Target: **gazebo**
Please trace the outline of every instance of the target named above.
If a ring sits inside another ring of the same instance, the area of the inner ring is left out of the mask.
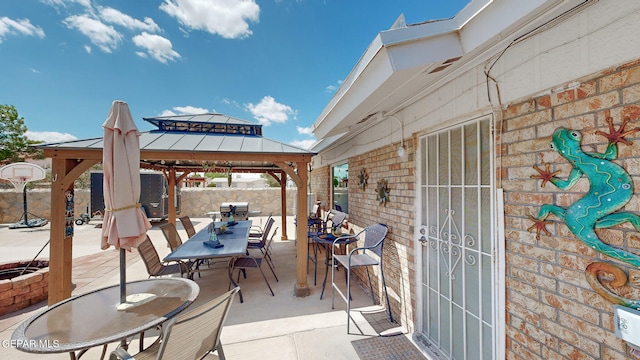
[[[307,219],[307,202],[308,164],[315,153],[263,137],[261,125],[221,114],[211,113],[196,115],[183,115],[147,118],[142,119],[156,126],[154,130],[142,132],[140,138],[140,168],[162,171],[167,179],[169,199],[175,198],[175,184],[194,172],[221,172],[268,173],[280,182],[281,190],[283,236],[286,236],[286,186],[287,176],[292,179],[297,188],[297,204],[295,216],[299,219]],[[48,301],[50,305],[71,296],[72,241],[65,237],[65,193],[73,188],[75,179],[94,165],[102,161],[103,138],[101,137],[57,143],[37,145],[52,162],[50,250]],[[297,280],[295,286],[295,296],[302,297],[309,295],[310,291],[307,282],[307,241],[297,241]],[[169,201],[168,221],[176,224],[175,202]],[[301,226],[296,229],[296,239],[306,239],[307,227]]]

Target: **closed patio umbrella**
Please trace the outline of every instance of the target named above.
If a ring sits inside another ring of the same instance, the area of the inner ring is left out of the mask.
[[[151,225],[139,203],[140,195],[140,162],[139,133],[132,118],[127,102],[116,100],[112,104],[109,114],[103,125],[104,130],[103,153],[103,191],[105,206],[105,216],[103,221],[101,247],[104,251],[112,246],[120,250],[120,295],[122,304],[126,301],[126,272],[125,251],[130,250],[145,240],[146,236],[146,231],[150,229]]]

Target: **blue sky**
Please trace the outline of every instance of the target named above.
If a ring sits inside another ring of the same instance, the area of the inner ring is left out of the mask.
[[[2,0],[0,6],[0,104],[14,105],[25,120],[30,138],[50,142],[102,136],[102,126],[113,100],[123,100],[128,103],[137,126],[142,131],[153,129],[141,118],[164,115],[216,112],[263,124],[263,136],[305,148],[315,140],[309,129],[378,32],[388,29],[402,13],[408,24],[453,17],[469,0],[119,0]]]

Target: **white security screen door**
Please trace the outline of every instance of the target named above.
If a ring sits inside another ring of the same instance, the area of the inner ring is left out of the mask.
[[[420,226],[418,234],[421,252],[421,318],[419,322],[419,336],[434,346],[443,355],[449,359],[464,360],[490,360],[495,358],[494,267],[492,255],[493,244],[492,215],[493,184],[492,163],[492,138],[489,118],[424,136],[420,140]]]

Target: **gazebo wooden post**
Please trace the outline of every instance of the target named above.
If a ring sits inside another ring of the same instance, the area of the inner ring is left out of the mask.
[[[308,178],[306,168],[306,162],[299,162],[297,165],[299,181],[296,182],[297,188],[297,204],[296,217],[298,220],[298,226],[296,227],[297,263],[297,282],[295,288],[295,293],[296,297],[305,297],[311,294],[307,281],[308,246],[307,235],[307,229],[305,221],[307,218],[307,184]]]
[[[168,222],[173,224],[175,227],[177,218],[176,211],[176,205],[175,207],[176,199],[176,193],[175,189],[176,183],[176,171],[173,167],[168,170],[168,183],[167,187],[168,187],[167,191],[168,199],[167,197],[168,205]]]
[[[66,224],[65,217],[66,199],[65,194],[67,190],[73,191],[74,180],[85,171],[100,161],[97,160],[87,160],[77,161],[73,159],[61,158],[46,153],[44,155],[52,158],[51,212],[50,219],[50,247],[48,293],[48,305],[54,304],[71,296],[72,288],[72,251],[73,237],[65,238],[65,228]]]
[[[304,219],[307,219],[307,190],[308,175],[306,169],[308,161],[301,161],[296,163],[297,172],[291,163],[277,162],[273,162],[279,167],[293,180],[297,187],[297,201],[298,205],[296,211],[296,216],[299,225],[296,228],[296,250],[297,255],[296,258],[297,264],[296,271],[297,277],[294,289],[294,293],[296,297],[305,297],[310,295],[310,289],[307,282],[307,272],[308,256],[307,249],[308,245],[307,234],[307,227]],[[304,203],[304,207],[299,205]]]
[[[52,163],[52,176],[54,176],[51,189],[51,214],[50,237],[49,273],[48,296],[48,305],[54,304],[71,296],[72,239],[65,240],[65,192],[68,190],[73,190],[73,182],[67,189],[63,185],[63,181],[65,176],[73,166],[73,160],[53,158]]]
[[[286,198],[286,189],[287,175],[285,172],[281,172],[280,181],[279,179],[281,191],[281,202],[282,224],[282,231],[281,240],[288,240],[286,223],[287,211],[286,207],[287,203]]]

